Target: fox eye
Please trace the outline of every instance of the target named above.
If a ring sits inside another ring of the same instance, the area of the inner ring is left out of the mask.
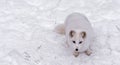
[[[76,43],[74,40],[73,43]]]
[[[82,41],[80,41],[79,44],[82,44]]]

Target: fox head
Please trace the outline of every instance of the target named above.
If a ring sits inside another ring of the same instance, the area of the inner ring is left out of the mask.
[[[78,31],[71,30],[69,33],[69,45],[73,45],[71,46],[74,51],[79,52],[82,47],[85,43],[84,41],[85,41],[86,36],[87,36],[85,31],[78,32]]]

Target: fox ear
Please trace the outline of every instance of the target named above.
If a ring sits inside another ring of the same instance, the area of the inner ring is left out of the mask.
[[[75,35],[75,31],[71,30],[69,34],[71,38],[72,37]]]
[[[85,38],[86,36],[86,32],[84,30],[81,34],[82,38]]]

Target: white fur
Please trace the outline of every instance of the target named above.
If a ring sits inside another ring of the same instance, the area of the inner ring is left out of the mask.
[[[55,30],[59,33],[60,32],[61,33],[65,33],[66,39],[66,41],[69,46],[72,50],[73,52],[77,52],[75,50],[77,47],[78,49],[77,53],[78,52],[85,52],[86,51],[90,53],[91,52],[87,50],[90,50],[90,46],[92,42],[94,34],[93,31],[92,27],[90,23],[86,17],[82,14],[78,13],[73,13],[71,14],[66,18],[65,23],[56,27]],[[86,36],[87,37],[83,38],[81,33],[83,32],[86,32]],[[70,35],[71,30],[75,32],[72,38]],[[82,44],[79,44],[80,41],[82,41]],[[75,41],[75,43],[72,42]]]

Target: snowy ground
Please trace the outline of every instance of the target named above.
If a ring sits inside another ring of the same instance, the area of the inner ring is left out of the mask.
[[[120,65],[120,6],[120,1],[118,0],[0,0],[0,65]],[[85,54],[81,54],[79,57],[75,58],[71,53],[69,49],[65,48],[65,37],[60,35],[53,32],[53,28],[58,24],[63,23],[67,15],[68,15],[73,12],[79,12],[85,14],[88,18],[93,26],[96,36],[95,41],[92,48],[94,53],[90,56],[86,56]]]

